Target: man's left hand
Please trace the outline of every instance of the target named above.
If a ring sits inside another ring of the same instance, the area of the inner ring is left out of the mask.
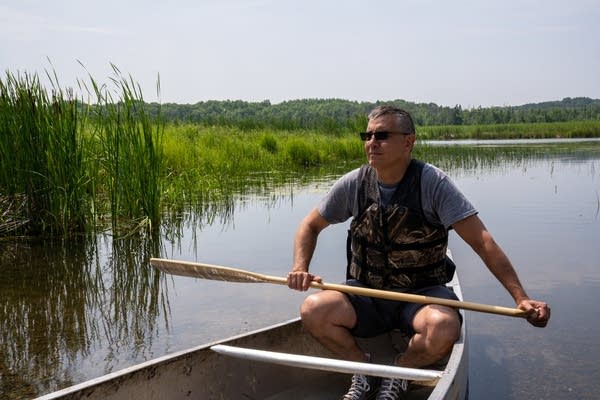
[[[527,314],[526,318],[528,322],[534,326],[539,327],[545,327],[549,321],[551,312],[549,307],[547,303],[539,301],[533,300],[523,300],[519,303],[518,308],[526,312]]]

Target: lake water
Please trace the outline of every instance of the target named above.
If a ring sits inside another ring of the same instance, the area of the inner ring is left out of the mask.
[[[0,242],[0,399],[25,399],[111,372],[148,359],[295,317],[304,295],[276,285],[227,283],[161,275],[148,267],[146,260],[151,256],[198,261],[283,276],[287,273],[291,260],[293,235],[299,221],[328,189],[333,179],[327,179],[305,186],[280,189],[270,197],[239,199],[224,217],[208,223],[191,215],[181,215],[175,228],[170,229],[158,243],[135,237],[113,242],[108,235],[85,243]],[[550,302],[553,317],[546,329],[533,328],[522,319],[467,312],[471,399],[597,399],[600,392],[600,344],[600,320],[597,306],[600,294],[600,143],[592,141],[585,152],[502,160],[449,171],[452,177],[479,209],[481,217],[514,264],[530,296]],[[476,256],[453,232],[449,241],[459,273],[465,300],[513,307],[513,301]],[[311,269],[329,282],[342,281],[345,271],[345,239],[347,223],[328,228],[321,234]]]

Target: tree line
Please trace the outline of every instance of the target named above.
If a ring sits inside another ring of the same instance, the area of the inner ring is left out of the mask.
[[[157,103],[146,103],[147,108],[151,115],[160,114],[163,121],[177,123],[191,123],[205,125],[234,126],[243,129],[254,129],[267,128],[293,130],[302,129],[313,129],[334,132],[363,129],[366,124],[366,114],[377,105],[386,104],[394,105],[409,111],[413,116],[417,125],[424,126],[447,125],[478,125],[545,122],[543,123],[589,120],[600,120],[600,99],[577,97],[553,101],[511,106],[464,109],[459,105],[452,107],[438,105],[434,103],[416,103],[400,100],[369,102],[361,102],[339,99],[310,99],[292,100],[274,104],[267,100],[260,102],[248,102],[240,100],[206,101],[193,104]]]

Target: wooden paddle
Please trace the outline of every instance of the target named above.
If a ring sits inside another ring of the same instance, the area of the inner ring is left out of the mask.
[[[154,258],[150,258],[150,264],[156,268],[169,274],[206,279],[232,282],[253,283],[269,283],[287,285],[287,278],[260,274],[239,269],[201,263]],[[474,303],[406,293],[358,287],[338,284],[311,282],[310,286],[315,289],[328,290],[334,290],[346,293],[392,300],[425,304],[434,304],[474,311],[516,317],[526,317],[526,312],[517,308],[511,308]]]

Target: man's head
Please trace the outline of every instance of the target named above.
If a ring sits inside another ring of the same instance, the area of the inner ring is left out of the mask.
[[[369,121],[384,116],[395,116],[396,124],[396,130],[403,133],[408,134],[416,134],[415,127],[412,117],[407,111],[396,107],[390,106],[383,106],[379,106],[374,109],[369,113],[368,118]]]
[[[376,169],[380,180],[385,183],[395,183],[400,180],[411,159],[411,153],[416,138],[414,124],[409,114],[402,109],[386,106],[381,106],[374,109],[369,115],[367,130],[361,134],[368,163]]]

